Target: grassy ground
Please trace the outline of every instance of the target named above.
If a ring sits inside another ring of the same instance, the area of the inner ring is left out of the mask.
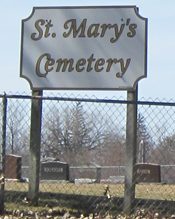
[[[116,211],[121,212],[122,210],[122,203],[124,195],[124,184],[109,184],[109,194],[116,198],[111,202],[111,200],[106,198],[104,195],[106,184],[99,184],[101,183],[93,184],[84,184],[64,183],[60,183],[46,182],[40,183],[40,193],[39,207],[31,207],[30,204],[26,204],[23,200],[27,196],[28,188],[28,183],[16,182],[5,182],[6,201],[5,204],[7,209],[20,209],[22,210],[28,208],[34,211],[42,211],[48,208],[53,207],[61,210],[63,209],[76,210],[80,211],[89,209],[91,211],[104,211],[104,212],[108,210],[116,212]],[[151,184],[136,184],[136,199],[159,200],[175,200],[175,185]],[[172,204],[174,205],[174,201]],[[171,207],[168,208],[171,209]]]
[[[63,183],[55,183],[49,182],[51,183],[40,183],[40,191],[43,192],[59,193],[68,194],[75,194],[88,195],[103,196],[105,191],[106,185],[106,184],[85,184]],[[175,200],[175,185],[161,184],[137,184],[136,187],[136,198],[152,199],[169,200]],[[28,190],[28,185],[27,183],[15,182],[6,182],[5,185],[5,190],[8,191],[18,191],[27,192]],[[123,197],[124,195],[124,185],[122,184],[109,184],[109,192],[112,196]]]

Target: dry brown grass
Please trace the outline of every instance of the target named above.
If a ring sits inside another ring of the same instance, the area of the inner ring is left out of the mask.
[[[75,194],[90,195],[103,196],[104,194],[106,184],[97,183],[93,184],[85,184],[63,183],[58,183],[49,182],[45,183],[40,183],[40,191],[43,192],[59,193],[68,194]],[[152,199],[167,200],[175,200],[175,185],[161,184],[137,184],[136,187],[136,198]],[[15,182],[11,181],[5,183],[5,190],[10,191],[16,191],[27,192],[28,190],[28,183]],[[123,197],[124,195],[124,185],[122,184],[109,184],[109,192],[112,196]]]

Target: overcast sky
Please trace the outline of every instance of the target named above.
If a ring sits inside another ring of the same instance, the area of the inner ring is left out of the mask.
[[[154,1],[146,0],[87,0],[89,1],[81,0],[73,0],[75,1],[67,0],[64,1],[60,0],[19,0],[1,0],[0,13],[0,45],[1,43],[0,51],[0,95],[4,92],[8,93],[12,92],[14,94],[18,93],[21,94],[24,92],[30,94],[31,92],[29,84],[26,79],[20,78],[20,58],[21,36],[21,21],[30,15],[33,7],[40,6],[103,6],[108,5],[112,6],[127,5],[136,5],[139,9],[139,14],[143,17],[148,18],[148,38],[147,71],[147,77],[139,81],[138,85],[139,99],[143,97],[144,99],[152,98],[153,100],[157,98],[161,100],[164,98],[168,100],[175,99],[175,69],[174,65],[175,61],[175,12],[175,0],[152,0]],[[86,93],[91,96],[93,94],[100,97],[104,97],[119,96],[121,93],[124,97],[127,92],[111,91],[93,91],[89,92],[81,91],[68,91],[70,92],[63,91],[63,93],[79,93],[83,95]]]

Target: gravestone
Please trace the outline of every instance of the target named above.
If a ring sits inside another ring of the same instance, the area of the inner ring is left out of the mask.
[[[5,178],[14,179],[21,179],[21,168],[22,158],[21,156],[13,155],[10,154],[5,156]]]
[[[57,161],[49,161],[51,162],[47,161],[49,162],[42,162],[41,165],[41,177],[39,177],[43,180],[69,180],[69,165],[66,163],[61,162]]]
[[[161,170],[160,165],[156,164],[152,164],[142,163],[140,164],[136,164],[135,169],[135,177],[136,183],[144,182],[151,183],[160,183],[161,181]]]

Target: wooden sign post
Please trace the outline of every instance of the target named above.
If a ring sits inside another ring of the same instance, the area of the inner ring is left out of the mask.
[[[124,211],[127,215],[131,214],[133,207],[135,196],[135,191],[134,172],[134,168],[136,161],[136,153],[137,133],[137,103],[136,105],[137,97],[137,87],[135,91],[128,91],[127,94],[127,101],[132,101],[135,103],[128,103],[127,106],[127,114],[126,133],[126,147],[125,176],[125,186],[124,205]]]
[[[30,155],[29,174],[29,190],[28,197],[30,201],[31,201],[33,205],[37,205],[38,204],[39,190],[39,183],[40,163],[40,151],[41,131],[41,127],[42,103],[42,99],[39,97],[42,97],[42,91],[32,91],[32,95],[33,99],[32,98],[31,115],[31,121],[30,140],[30,152],[29,157]]]

